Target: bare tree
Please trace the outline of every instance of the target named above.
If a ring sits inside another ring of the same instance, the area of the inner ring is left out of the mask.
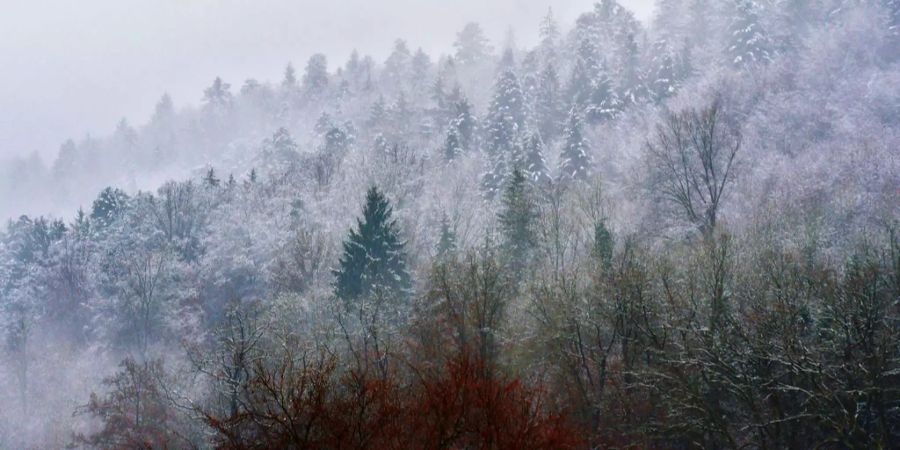
[[[682,209],[687,219],[699,228],[703,236],[709,236],[715,227],[719,210],[728,185],[734,180],[733,169],[735,158],[741,147],[742,140],[740,132],[735,125],[723,119],[721,100],[715,99],[711,105],[701,110],[690,109],[668,115],[664,123],[658,125],[655,139],[646,143],[650,165],[652,190],[654,194]]]

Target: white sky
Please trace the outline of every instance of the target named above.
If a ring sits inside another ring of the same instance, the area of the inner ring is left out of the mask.
[[[40,152],[48,162],[66,137],[79,138],[87,133],[106,136],[123,116],[135,125],[145,122],[162,93],[169,92],[177,105],[198,104],[203,90],[215,76],[221,76],[237,90],[245,79],[278,80],[289,60],[300,70],[311,53],[322,52],[328,55],[330,69],[343,64],[354,47],[383,61],[396,38],[406,39],[411,48],[422,47],[434,57],[449,52],[456,33],[468,21],[479,21],[495,42],[500,41],[511,26],[520,45],[535,43],[538,23],[550,5],[564,28],[570,27],[579,13],[591,10],[593,0],[17,0],[0,0],[0,157]],[[618,0],[644,21],[651,17],[653,0]]]

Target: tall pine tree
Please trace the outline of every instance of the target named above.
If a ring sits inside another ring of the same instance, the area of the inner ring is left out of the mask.
[[[508,266],[514,275],[520,275],[528,266],[530,257],[537,244],[536,225],[538,217],[536,207],[533,201],[529,185],[524,173],[516,167],[510,176],[503,193],[502,206],[498,219],[502,236],[502,247]]]
[[[583,125],[581,117],[576,109],[572,108],[570,112],[566,127],[564,134],[565,142],[561,153],[560,168],[560,176],[563,181],[570,180],[586,180],[590,171],[591,162],[587,152],[587,142],[583,135]]]
[[[362,219],[357,219],[357,228],[350,230],[348,238],[343,244],[343,254],[340,259],[338,269],[333,271],[335,278],[335,296],[347,302],[373,295],[386,295],[402,298],[408,295],[411,285],[411,279],[405,264],[404,242],[400,239],[398,223],[392,217],[392,208],[388,200],[376,187],[372,187],[367,192]]]

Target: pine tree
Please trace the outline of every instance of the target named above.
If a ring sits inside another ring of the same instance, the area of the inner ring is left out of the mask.
[[[444,260],[455,252],[457,248],[457,239],[455,227],[451,225],[451,222],[445,212],[441,217],[440,230],[440,235],[439,240],[436,246],[436,260]]]
[[[445,141],[442,150],[443,156],[446,161],[452,161],[459,157],[462,152],[459,135],[459,131],[454,121],[448,129]]]
[[[587,154],[587,142],[583,135],[582,130],[583,126],[581,117],[574,107],[570,111],[565,132],[565,143],[561,153],[560,170],[560,177],[564,180],[584,180],[589,176],[591,162]]]
[[[762,27],[757,13],[758,5],[752,0],[734,0],[734,15],[729,30],[729,41],[726,53],[729,62],[735,67],[740,68],[750,64],[770,62],[771,58],[771,44],[765,31]]]
[[[219,187],[220,181],[216,176],[215,171],[211,166],[207,171],[203,179],[203,184],[208,187],[212,188]]]
[[[284,77],[281,84],[282,90],[286,92],[290,92],[297,88],[297,81],[295,69],[291,63],[289,63],[286,68],[284,73]]]
[[[612,262],[613,248],[613,238],[611,232],[607,227],[605,221],[602,220],[595,223],[594,230],[594,239],[591,251],[591,255],[598,261],[599,261],[605,270],[609,268]]]
[[[375,186],[368,190],[362,219],[357,219],[357,228],[350,230],[348,238],[343,244],[343,254],[339,260],[339,269],[332,271],[336,279],[334,286],[336,297],[348,302],[372,295],[383,295],[401,297],[408,295],[411,285],[411,279],[405,265],[404,242],[400,239],[398,223],[392,217],[392,208],[388,200]]]
[[[473,22],[465,25],[463,29],[457,34],[457,38],[454,45],[456,51],[454,58],[456,62],[462,66],[472,66],[485,60],[491,53],[491,47],[480,25]]]
[[[460,98],[454,102],[454,111],[455,117],[453,121],[459,135],[460,146],[462,150],[467,151],[473,148],[477,125],[476,119],[472,112],[472,105],[459,91],[458,85],[454,90],[454,96]]]
[[[524,97],[516,75],[511,71],[506,71],[501,74],[494,87],[494,95],[488,111],[487,150],[490,166],[484,180],[484,186],[490,196],[501,188],[511,165],[520,153],[521,134],[525,129],[526,116],[525,112]]]
[[[531,253],[537,244],[536,228],[537,214],[525,174],[516,167],[512,173],[505,188],[502,200],[502,208],[498,216],[499,225],[502,237],[502,248],[506,257],[507,264],[515,275],[520,275],[527,266]]]
[[[535,114],[538,128],[542,137],[552,142],[559,133],[563,104],[560,89],[560,85],[557,73],[555,67],[549,62],[540,74],[538,81],[537,91],[535,101]]]
[[[313,54],[308,61],[304,73],[302,84],[303,90],[307,97],[316,98],[320,97],[328,85],[327,57],[323,54]]]
[[[538,185],[550,180],[550,176],[543,153],[544,144],[539,134],[533,133],[526,141],[524,151],[524,157],[523,170],[527,178],[535,184]]]
[[[90,216],[92,223],[96,223],[101,227],[107,226],[120,217],[122,213],[126,210],[129,199],[129,197],[123,190],[107,187],[102,190],[97,199],[93,202]]]
[[[560,33],[558,24],[553,14],[552,8],[548,8],[548,12],[541,22],[539,27],[540,45],[540,50],[542,59],[545,64],[551,64],[555,62],[557,44],[560,37]]]

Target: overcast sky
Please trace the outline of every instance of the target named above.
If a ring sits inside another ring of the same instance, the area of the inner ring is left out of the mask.
[[[145,122],[161,94],[169,91],[177,106],[198,104],[203,90],[215,76],[221,76],[237,89],[245,79],[279,80],[287,62],[292,61],[300,70],[311,53],[322,52],[329,56],[329,68],[342,65],[353,48],[383,61],[396,38],[404,38],[412,48],[422,47],[433,56],[449,52],[456,33],[468,20],[480,22],[494,41],[500,41],[511,26],[520,45],[532,45],[536,40],[538,22],[550,4],[563,27],[569,28],[578,14],[591,9],[592,0],[77,0],[0,0],[0,157],[38,152],[49,162],[65,138],[109,134],[119,119],[126,116],[134,125]],[[652,12],[653,0],[619,0],[646,21]]]

